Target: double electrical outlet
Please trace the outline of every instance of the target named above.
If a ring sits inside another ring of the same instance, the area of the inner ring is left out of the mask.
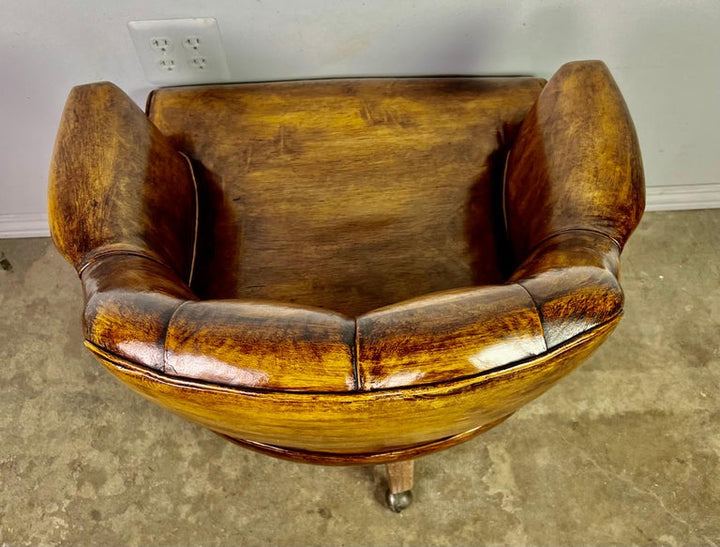
[[[152,83],[173,85],[220,82],[229,80],[229,71],[217,22],[214,18],[193,18],[191,19],[180,19],[128,22],[128,28],[147,80]]]

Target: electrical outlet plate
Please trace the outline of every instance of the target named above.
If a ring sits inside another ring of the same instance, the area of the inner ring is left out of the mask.
[[[154,20],[150,21],[132,21],[128,23],[128,28],[146,77],[149,82],[156,84],[177,85],[221,82],[229,80],[229,71],[216,18],[192,18],[188,19]]]

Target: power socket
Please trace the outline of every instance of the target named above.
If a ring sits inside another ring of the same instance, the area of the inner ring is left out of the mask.
[[[146,77],[150,83],[175,85],[222,82],[229,80],[229,71],[217,22],[215,18],[193,18],[147,21],[132,21],[128,23],[128,29]]]

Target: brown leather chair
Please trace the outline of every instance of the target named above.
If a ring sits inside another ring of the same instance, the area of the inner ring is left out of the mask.
[[[149,96],[146,115],[112,83],[97,83],[73,88],[64,111],[51,169],[48,203],[53,242],[79,273],[85,291],[84,344],[113,375],[146,398],[241,445],[282,458],[322,464],[389,463],[391,506],[398,511],[409,504],[413,458],[452,446],[495,426],[574,369],[606,339],[622,316],[623,295],[618,279],[620,252],[644,210],[644,181],[636,135],[624,101],[604,63],[593,61],[565,64],[552,79],[476,77],[361,79],[222,85],[158,89]]]

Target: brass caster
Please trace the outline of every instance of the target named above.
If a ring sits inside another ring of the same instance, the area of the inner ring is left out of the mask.
[[[388,490],[386,494],[386,500],[389,508],[398,514],[411,505],[413,496],[411,490],[401,492],[393,493]]]

